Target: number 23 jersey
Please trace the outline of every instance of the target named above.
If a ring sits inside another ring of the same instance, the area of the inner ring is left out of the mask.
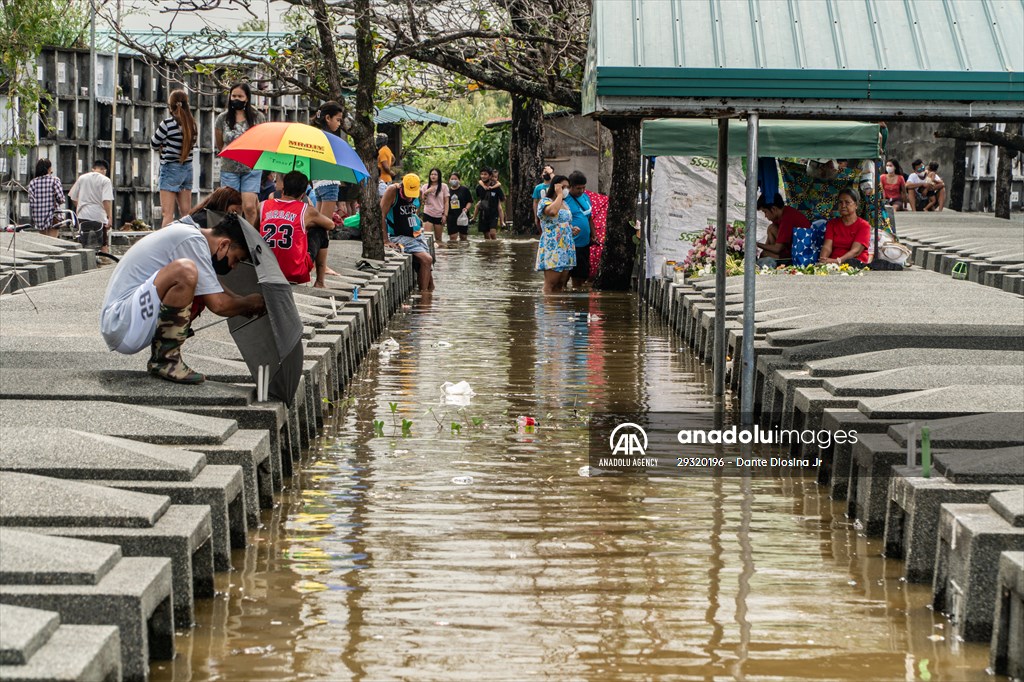
[[[268,199],[262,204],[260,219],[260,234],[272,249],[285,278],[291,283],[308,283],[313,262],[308,252],[305,216],[307,206],[302,200],[288,200]]]

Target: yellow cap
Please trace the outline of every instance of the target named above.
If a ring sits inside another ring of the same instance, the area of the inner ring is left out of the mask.
[[[420,179],[418,175],[410,173],[403,176],[402,183],[405,196],[409,198],[418,198],[420,195]]]

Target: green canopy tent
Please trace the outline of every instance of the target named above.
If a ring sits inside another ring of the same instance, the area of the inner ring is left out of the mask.
[[[878,160],[881,155],[879,128],[878,124],[850,121],[830,121],[770,120],[759,122],[757,148],[759,157],[844,158]],[[643,122],[641,134],[641,154],[646,157],[657,156],[704,156],[714,158],[719,154],[719,119],[655,119]],[[742,135],[729,136],[728,156],[744,157],[748,152],[748,133],[745,120],[730,123],[730,132],[738,130]],[[650,226],[650,215],[644,215],[641,257],[645,259]],[[877,218],[880,213],[880,205],[875,205],[875,247],[877,251]],[[880,203],[880,193],[876,193],[875,198]]]
[[[1015,39],[1024,23],[1024,2],[983,0],[903,0],[886,4],[873,0],[790,0],[786,1],[592,0],[590,39],[582,87],[583,113],[601,116],[717,118],[724,123],[719,129],[719,184],[727,183],[730,118],[748,119],[748,158],[763,157],[756,132],[762,116],[774,119],[841,120],[1020,121],[1024,94],[1024,53]],[[750,423],[753,406],[754,277],[744,277],[744,296],[741,411],[744,423]],[[725,340],[724,252],[720,250],[714,346],[714,395],[724,395]],[[747,184],[748,223],[753,220],[756,183],[750,175]],[[719,228],[724,231],[726,192],[719,186]]]
[[[879,128],[877,124],[842,121],[817,121],[768,120],[760,122],[758,134],[759,157],[841,158],[874,159],[880,157]],[[657,119],[643,122],[641,137],[641,153],[646,156],[718,156],[719,121],[715,119]],[[747,155],[747,134],[745,121],[730,123],[730,132],[739,132],[735,137],[730,134],[728,154],[735,157]]]

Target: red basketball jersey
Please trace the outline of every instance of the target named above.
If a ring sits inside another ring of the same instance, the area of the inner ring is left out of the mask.
[[[260,218],[260,231],[263,238],[272,249],[285,278],[291,283],[309,283],[313,262],[308,253],[305,219],[306,204],[299,200],[280,200],[271,198],[263,202]]]

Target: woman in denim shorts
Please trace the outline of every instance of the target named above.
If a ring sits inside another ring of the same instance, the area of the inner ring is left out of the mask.
[[[320,213],[334,220],[341,195],[341,183],[337,181],[313,179],[312,184],[317,201],[317,208]],[[340,135],[344,111],[340,104],[334,101],[327,101],[320,106],[313,119],[313,124],[328,134]],[[315,241],[323,245],[317,254],[315,263],[317,280],[322,282],[324,275],[338,276],[336,272],[327,265],[327,244],[329,244],[329,236],[323,228],[314,227],[309,230],[311,244]],[[335,226],[340,222],[335,220]]]
[[[193,171],[193,153],[197,138],[197,127],[189,105],[188,96],[184,90],[178,89],[170,93],[168,104],[170,116],[162,120],[151,139],[151,147],[160,151],[160,167],[159,184],[163,227],[174,221],[176,205],[180,216],[185,216],[190,212]]]
[[[218,115],[215,121],[215,142],[218,152],[252,127],[264,122],[266,118],[252,106],[251,90],[248,83],[241,82],[232,85],[229,91],[228,110]],[[261,185],[262,171],[252,169],[236,161],[221,158],[220,187],[231,187],[241,193],[244,218],[255,226],[258,219],[258,195]]]

